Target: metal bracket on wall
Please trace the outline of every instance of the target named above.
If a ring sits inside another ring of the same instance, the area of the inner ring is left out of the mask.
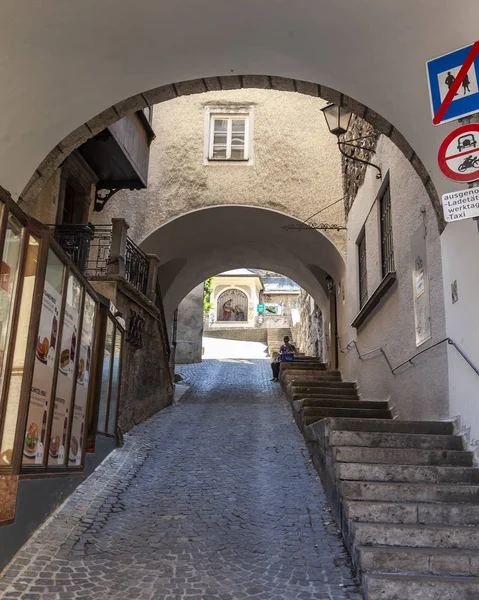
[[[382,179],[382,172],[380,167],[370,162],[360,158],[347,154],[341,147],[341,145],[350,146],[350,147],[359,149],[363,151],[368,152],[375,154],[375,152],[373,149],[369,149],[361,145],[357,145],[350,142],[341,141],[338,137],[337,143],[340,153],[346,158],[355,162],[359,162],[375,168],[378,172],[376,179]],[[357,141],[356,139],[351,141]],[[361,137],[357,140],[362,139]]]
[[[97,187],[95,192],[95,196],[94,211],[99,212],[103,209],[107,201],[118,191],[123,188],[110,188],[108,189],[103,187],[99,188]]]

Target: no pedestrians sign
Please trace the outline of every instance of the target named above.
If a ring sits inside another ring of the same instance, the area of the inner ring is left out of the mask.
[[[431,60],[426,63],[432,114],[434,126],[445,123],[479,112],[479,41],[471,45]]]

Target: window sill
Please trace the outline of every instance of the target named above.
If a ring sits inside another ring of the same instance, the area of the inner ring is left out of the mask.
[[[382,280],[376,289],[359,312],[351,324],[352,327],[358,329],[366,320],[374,310],[381,300],[397,279],[396,272],[389,272]]]

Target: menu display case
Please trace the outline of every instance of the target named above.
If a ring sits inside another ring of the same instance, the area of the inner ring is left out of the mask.
[[[51,236],[47,228],[23,214],[12,200],[0,190],[0,473],[39,472],[83,469],[85,458],[86,425],[92,391],[96,324],[99,302],[95,292]]]

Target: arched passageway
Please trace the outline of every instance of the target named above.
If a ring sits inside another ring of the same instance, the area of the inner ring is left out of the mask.
[[[295,5],[248,1],[240,13],[221,2],[185,7],[177,2],[156,3],[151,1],[99,4],[90,0],[80,4],[68,3],[59,7],[53,1],[30,7],[27,15],[20,4],[7,3],[2,9],[0,35],[8,56],[0,72],[3,81],[15,81],[15,85],[3,86],[0,107],[2,138],[0,148],[0,182],[17,197],[36,168],[35,181],[66,153],[124,112],[161,100],[166,93],[191,93],[191,81],[221,85],[241,86],[242,80],[251,74],[270,75],[274,86],[290,86],[292,81],[320,83],[322,96],[340,98],[335,89],[360,103],[356,108],[370,107],[370,117],[387,129],[394,123],[398,144],[415,150],[414,163],[422,160],[425,180],[431,175],[440,192],[448,188],[447,182],[440,180],[435,158],[442,133],[430,125],[429,103],[424,71],[424,61],[475,40],[474,0],[463,1],[459,13],[450,2],[404,0],[401,4],[375,1],[357,3],[302,0]],[[69,35],[72,30],[83,32],[79,37]],[[52,149],[47,161],[38,167]],[[232,23],[236,33],[231,39]],[[223,84],[216,77],[226,78]]]
[[[247,265],[279,272],[293,279],[313,297],[320,306],[325,306],[327,302],[326,276],[330,275],[333,279],[340,280],[344,274],[344,261],[339,251],[323,233],[315,230],[295,231],[284,230],[284,226],[298,221],[286,215],[269,210],[249,207],[223,206],[193,212],[170,222],[148,236],[140,245],[145,251],[159,255],[159,278],[166,314],[169,319],[181,300],[197,285],[213,274]]]

